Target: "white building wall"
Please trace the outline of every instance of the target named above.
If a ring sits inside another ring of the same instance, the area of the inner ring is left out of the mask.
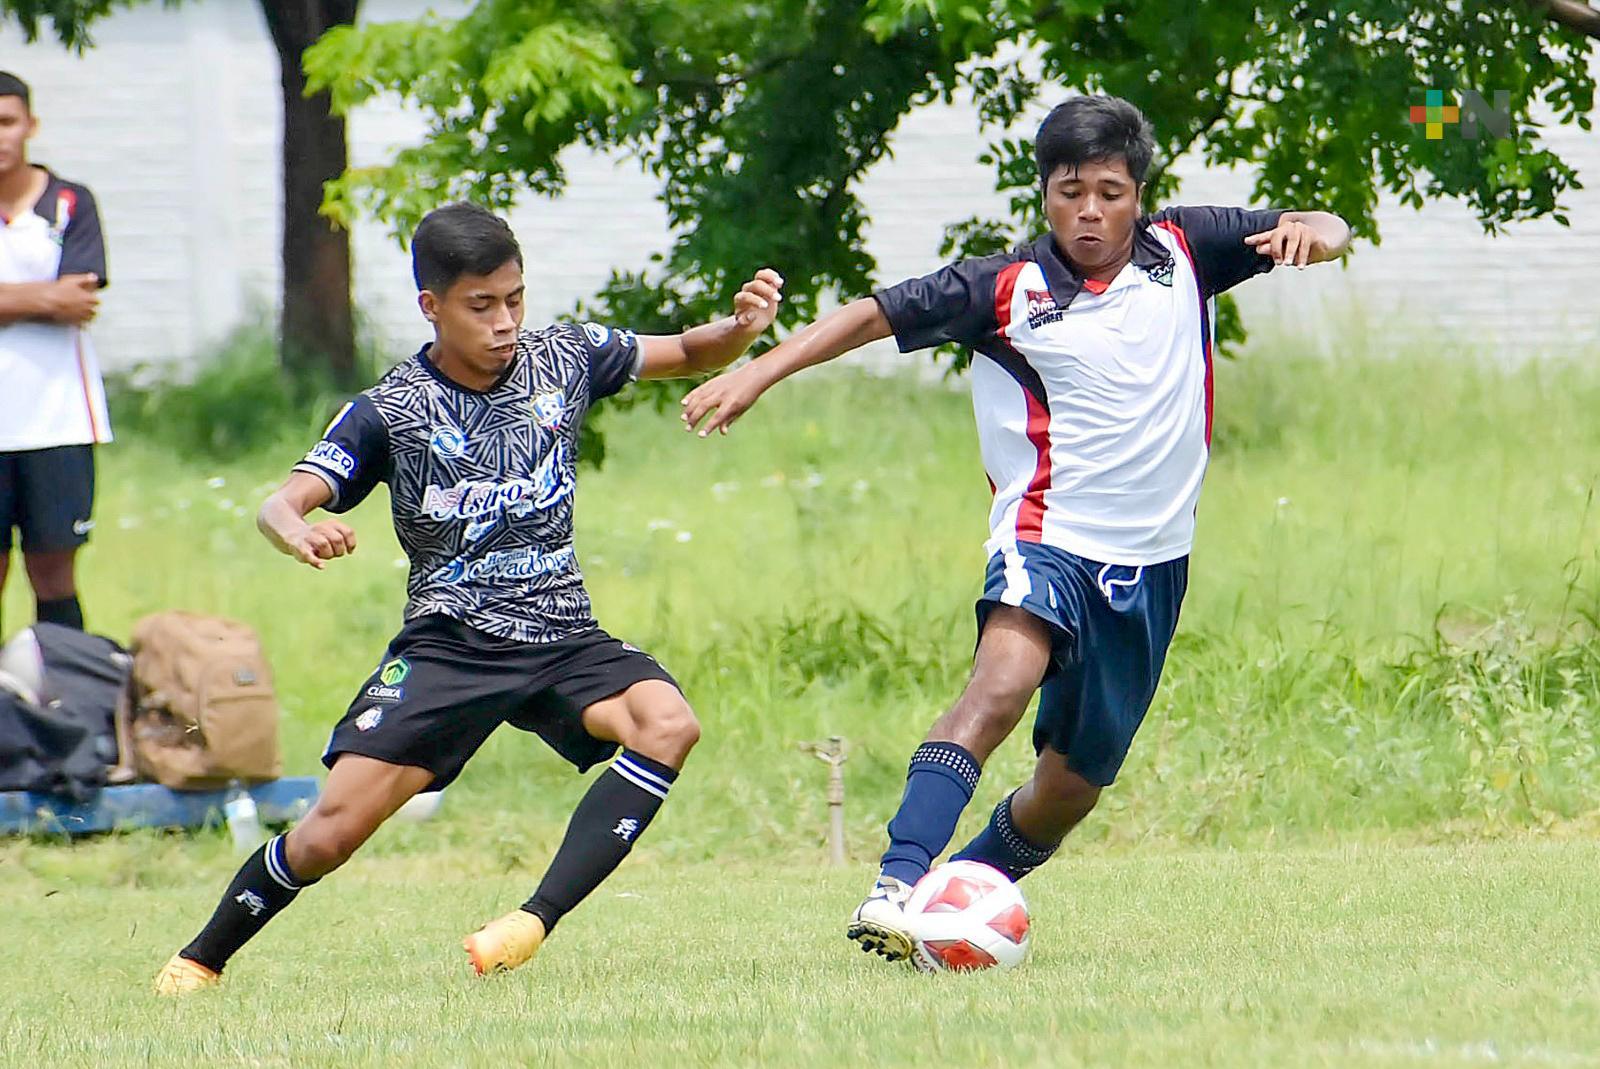
[[[278,287],[280,106],[276,60],[254,0],[194,0],[174,11],[152,4],[116,14],[97,27],[94,47],[78,57],[47,40],[25,45],[14,26],[0,30],[0,65],[30,81],[43,127],[31,150],[34,159],[94,188],[105,219],[113,281],[96,328],[97,345],[108,368],[202,356],[232,325],[274,300]],[[1277,273],[1240,291],[1252,328],[1314,320],[1338,326],[1358,307],[1366,320],[1466,340],[1515,355],[1600,347],[1600,308],[1591,279],[1600,273],[1600,137],[1562,128],[1550,140],[1589,180],[1590,188],[1569,197],[1570,230],[1548,221],[1517,226],[1506,236],[1488,239],[1463,205],[1440,202],[1418,213],[1391,203],[1381,208],[1382,246],[1362,248],[1348,269]],[[568,156],[569,190],[558,202],[530,198],[512,218],[529,260],[530,318],[553,318],[599,287],[612,267],[637,267],[669,241],[654,182],[636,166],[573,150]],[[893,136],[893,153],[862,184],[871,220],[869,243],[885,283],[933,268],[943,225],[975,213],[997,214],[1003,206],[987,169],[973,161],[982,143],[971,108],[937,105],[913,113]],[[422,338],[406,257],[381,226],[368,222],[355,229],[356,298],[361,311],[400,356]],[[349,131],[354,164],[374,163],[421,135],[421,120],[390,102],[376,102],[353,115]],[[1248,175],[1189,167],[1182,201],[1239,204],[1249,195]],[[427,6],[419,0],[366,0],[365,16],[373,20],[409,17]],[[465,5],[453,0],[432,5],[447,14]],[[793,276],[806,265],[778,265]]]

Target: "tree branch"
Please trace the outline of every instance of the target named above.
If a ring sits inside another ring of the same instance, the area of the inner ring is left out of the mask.
[[[1549,19],[1596,40],[1600,40],[1600,10],[1593,7],[1584,0],[1529,0],[1533,5],[1542,10]]]
[[[1189,151],[1197,141],[1218,124],[1226,115],[1235,95],[1227,85],[1223,84],[1219,88],[1219,96],[1216,109],[1197,126],[1185,142],[1169,156],[1156,162],[1146,179],[1146,187],[1153,190],[1159,181],[1175,162]]]

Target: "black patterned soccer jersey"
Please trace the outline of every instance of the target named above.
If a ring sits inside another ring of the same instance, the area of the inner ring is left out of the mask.
[[[560,324],[520,334],[513,362],[501,380],[487,391],[474,391],[449,380],[422,351],[397,366],[338,413],[320,441],[294,469],[321,476],[333,491],[327,510],[341,513],[360,503],[380,480],[389,486],[394,526],[410,564],[406,619],[441,613],[487,633],[524,642],[551,642],[596,626],[573,546],[573,509],[579,428],[593,402],[614,393],[638,376],[642,356],[634,334],[593,324]]]

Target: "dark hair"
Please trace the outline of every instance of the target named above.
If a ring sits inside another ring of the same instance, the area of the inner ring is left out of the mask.
[[[1128,101],[1110,95],[1092,95],[1072,98],[1055,107],[1041,124],[1035,142],[1035,157],[1042,185],[1062,165],[1075,166],[1088,162],[1122,159],[1137,184],[1143,182],[1154,155],[1154,142],[1150,126],[1140,111]]]
[[[0,71],[0,97],[11,96],[16,96],[20,97],[25,108],[31,112],[31,93],[28,85],[15,75],[5,71]]]
[[[507,223],[483,207],[467,202],[458,202],[430,211],[417,227],[412,240],[413,275],[418,289],[442,294],[463,275],[488,275],[513,259],[522,268],[523,257],[513,232]]]

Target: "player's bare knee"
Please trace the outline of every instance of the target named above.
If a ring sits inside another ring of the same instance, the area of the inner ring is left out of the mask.
[[[310,817],[291,832],[287,845],[289,865],[301,879],[315,879],[335,870],[349,859],[370,834],[370,830],[362,826],[347,813],[337,812],[320,818]]]
[[[637,712],[633,721],[633,739],[626,743],[631,750],[677,767],[701,738],[701,728],[697,718],[687,702],[680,699],[654,702]]]

